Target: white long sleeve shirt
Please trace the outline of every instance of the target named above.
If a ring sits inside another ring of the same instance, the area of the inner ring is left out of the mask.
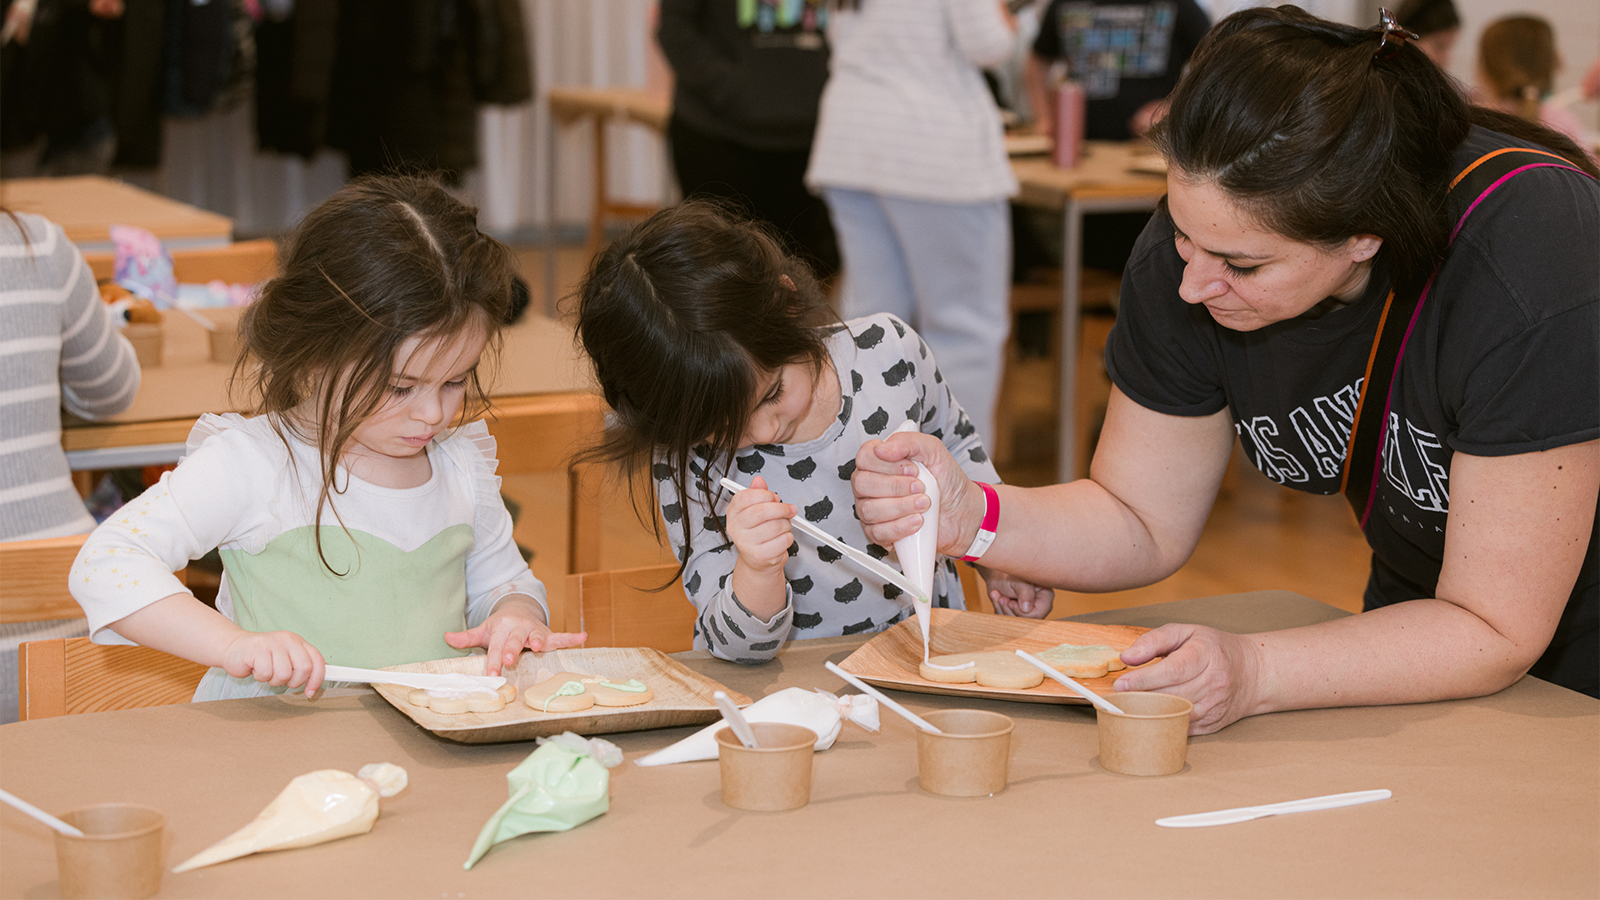
[[[831,21],[830,38],[833,49],[830,78],[823,95],[817,132],[806,180],[812,188],[835,187],[931,201],[970,203],[1010,196],[1018,190],[1006,151],[1000,114],[979,69],[1007,60],[1016,40],[996,0],[863,0],[858,11],[840,10]]]
[[[215,547],[220,550],[226,572],[216,607],[248,631],[294,631],[318,648],[329,663],[374,668],[462,655],[443,641],[443,633],[479,625],[506,594],[525,593],[545,605],[545,591],[515,547],[510,517],[498,492],[494,439],[480,420],[458,429],[428,445],[432,477],[421,486],[402,489],[378,487],[339,471],[338,492],[315,527],[321,475],[319,450],[291,436],[287,443],[272,429],[268,417],[229,416],[203,416],[190,436],[188,456],[160,481],[106,520],[87,540],[71,571],[71,590],[88,615],[92,638],[98,643],[127,643],[111,627],[118,619],[184,589],[171,573]],[[214,668],[197,691],[196,700],[254,695],[266,690],[250,679],[232,679]]]

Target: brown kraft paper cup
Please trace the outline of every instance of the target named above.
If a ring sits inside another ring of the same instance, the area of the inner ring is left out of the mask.
[[[719,730],[714,735],[719,747],[719,762],[721,777],[721,799],[729,807],[754,811],[778,811],[795,809],[807,805],[811,790],[814,746],[819,736],[810,729],[792,724],[753,722],[750,725],[759,747],[747,749],[728,726]]]
[[[933,734],[919,729],[916,734],[918,754],[918,778],[921,788],[929,793],[955,797],[989,796],[1004,791],[1008,780],[1013,720],[1002,714],[974,709],[953,709],[927,713],[922,716],[944,734]]]
[[[203,309],[199,313],[215,326],[214,330],[208,331],[209,357],[214,362],[231,365],[235,362],[238,349],[238,323],[244,307],[220,307]]]
[[[164,334],[163,325],[152,323],[130,323],[121,328],[123,334],[133,347],[139,364],[141,368],[157,368],[162,365],[164,352]]]
[[[85,833],[82,838],[55,833],[57,862],[62,896],[66,898],[124,898],[134,900],[152,897],[159,891],[162,877],[162,842],[166,817],[161,811],[142,805],[126,803],[107,803],[75,809],[59,817]]]
[[[1172,774],[1182,770],[1186,760],[1188,723],[1194,707],[1190,701],[1174,695],[1152,692],[1123,692],[1110,695],[1107,699],[1125,712],[1121,716],[1096,708],[1101,766],[1106,770],[1126,775],[1153,776]]]

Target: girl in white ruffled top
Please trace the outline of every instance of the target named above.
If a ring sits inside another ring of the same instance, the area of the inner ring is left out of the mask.
[[[480,420],[456,428],[487,407],[477,370],[507,314],[513,268],[508,248],[477,230],[475,212],[426,179],[386,177],[358,179],[309,214],[287,250],[282,275],[266,283],[241,322],[242,357],[234,377],[253,392],[254,415],[205,416],[194,426],[183,462],[95,530],[74,564],[71,585],[97,643],[140,643],[212,666],[194,699],[221,699],[297,689],[315,693],[328,663],[374,668],[455,656],[486,647],[488,674],[496,674],[524,648],[537,651],[578,645],[585,636],[550,632],[544,588],[525,563],[512,538],[512,522],[498,491],[494,440]],[[216,547],[226,568],[215,610],[193,597],[171,573]]]

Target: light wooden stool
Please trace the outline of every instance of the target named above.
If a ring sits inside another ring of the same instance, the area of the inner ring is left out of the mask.
[[[1060,380],[1061,351],[1059,318],[1062,300],[1061,274],[1058,269],[1051,278],[1012,286],[1009,310],[1012,326],[1005,345],[1000,395],[996,410],[995,432],[987,442],[997,466],[1017,462],[1017,433],[1022,424],[1020,412],[1036,408],[1053,412],[1059,408],[1058,387]],[[1080,369],[1076,382],[1081,392],[1096,385],[1093,373],[1103,374],[1101,355],[1111,319],[1105,314],[1114,307],[1120,291],[1121,275],[1107,270],[1085,269],[1082,276],[1080,295],[1084,316],[1080,332]],[[1027,363],[1023,358],[1017,332],[1018,316],[1027,313],[1041,313],[1048,316],[1046,361],[1037,374],[1026,374]],[[1079,427],[1076,431],[1089,443],[1094,428],[1086,421],[1098,413],[1093,404],[1079,403]],[[1087,460],[1090,447],[1080,449],[1079,460]],[[1054,423],[1046,426],[1054,434]]]

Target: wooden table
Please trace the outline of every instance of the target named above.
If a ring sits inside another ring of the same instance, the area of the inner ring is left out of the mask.
[[[170,248],[224,245],[232,240],[233,224],[230,218],[185,204],[114,179],[91,175],[56,178],[37,178],[0,181],[0,204],[10,209],[45,216],[61,225],[69,239],[85,253],[111,251],[109,227],[114,224],[133,225],[150,230]]]
[[[249,399],[230,391],[231,366],[210,360],[204,328],[183,314],[169,312],[165,318],[166,347],[163,365],[143,370],[138,394],[128,410],[99,422],[64,421],[62,445],[74,470],[88,470],[175,463],[182,454],[187,435],[200,414],[243,410]],[[505,331],[498,373],[488,372],[490,392],[497,402],[523,398],[529,395],[590,394],[592,377],[574,342],[571,330],[560,322],[537,315],[531,315]]]
[[[1153,152],[1145,144],[1089,141],[1079,165],[1070,169],[1057,168],[1047,155],[1013,159],[1013,169],[1021,187],[1016,203],[1063,212],[1064,223],[1063,276],[1058,442],[1058,479],[1065,482],[1079,477],[1075,379],[1077,367],[1083,221],[1084,214],[1152,209],[1166,191],[1165,176],[1131,169],[1136,159],[1149,159]]]
[[[685,727],[609,736],[628,758],[611,776],[611,812],[569,832],[525,836],[497,846],[470,872],[461,867],[480,827],[507,797],[505,774],[535,748],[531,743],[468,746],[434,738],[373,694],[319,701],[243,700],[63,717],[0,726],[3,786],[52,812],[101,801],[139,801],[169,815],[167,863],[172,866],[251,820],[291,778],[312,770],[390,761],[409,770],[410,788],[388,801],[372,833],[314,847],[254,856],[164,879],[162,897],[1216,897],[1600,897],[1600,702],[1532,678],[1488,698],[1435,704],[1296,712],[1252,718],[1190,743],[1188,768],[1175,776],[1140,778],[1110,774],[1098,767],[1095,720],[1088,709],[894,693],[915,712],[969,705],[1003,712],[1017,721],[1009,788],[993,798],[953,799],[926,795],[917,787],[913,731],[888,710],[878,735],[847,725],[833,748],[816,756],[811,804],[786,813],[739,813],[720,804],[715,761],[639,769],[631,761],[692,733]],[[1344,613],[1294,594],[1264,592],[1102,613],[1089,618],[1150,625],[1173,618],[1242,630],[1319,622]],[[796,642],[765,666],[741,667],[694,652],[677,657],[709,677],[755,698],[789,685],[849,692],[821,663],[843,659],[864,637]],[[57,897],[51,833],[24,815],[0,806],[0,897]],[[1392,801],[1203,829],[1163,829],[1157,817],[1373,788],[1392,789]]]

